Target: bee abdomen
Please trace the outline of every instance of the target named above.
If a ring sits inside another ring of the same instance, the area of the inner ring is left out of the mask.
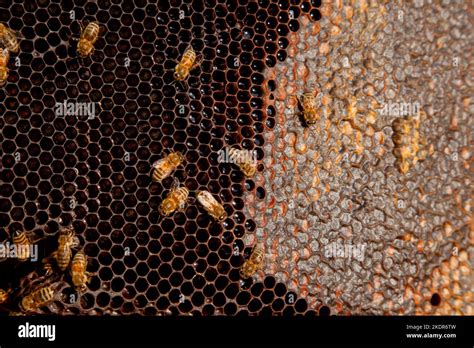
[[[16,231],[13,237],[13,240],[14,244],[29,244],[28,240],[25,233],[21,231]]]
[[[196,54],[193,49],[189,49],[184,53],[182,62],[189,62],[190,65],[192,65],[196,59]]]
[[[94,22],[92,22],[88,24],[84,31],[84,38],[88,40],[89,41],[93,42],[96,40],[97,40],[100,28],[98,24]]]
[[[13,243],[19,247],[17,252],[19,260],[24,260],[28,258],[30,253],[29,252],[29,244],[30,244],[25,232],[21,231],[16,231],[13,236]]]
[[[57,262],[58,268],[62,271],[66,270],[67,266],[68,267],[71,257],[71,251],[69,247],[65,247],[63,251],[62,249],[57,255]]]
[[[187,188],[183,187],[181,188],[179,188],[176,193],[180,201],[182,201],[186,200],[189,194],[189,190]]]
[[[54,292],[52,288],[50,287],[45,287],[40,289],[32,295],[37,305],[42,305],[52,300],[54,296]]]
[[[160,167],[157,168],[156,167],[153,173],[153,178],[152,176],[153,181],[158,182],[162,181],[168,174],[168,171]]]
[[[240,166],[245,175],[249,177],[254,175],[256,172],[256,168],[253,164],[249,163],[241,163]]]
[[[78,252],[74,257],[71,267],[72,279],[74,285],[77,286],[81,286],[87,281],[86,270],[87,264],[87,260],[85,254],[82,252]]]

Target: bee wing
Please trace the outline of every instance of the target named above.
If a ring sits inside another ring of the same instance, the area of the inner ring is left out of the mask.
[[[212,211],[216,211],[221,209],[221,206],[223,209],[223,206],[217,201],[213,201],[209,204],[211,204],[211,209]]]
[[[204,207],[209,209],[212,208],[212,195],[210,198],[210,193],[206,191],[199,191],[196,196],[199,203]]]
[[[162,159],[155,161],[152,165],[153,168],[155,169],[160,166],[164,165],[167,162],[166,158],[162,158]]]
[[[183,212],[185,210],[186,204],[188,202],[184,201],[179,205],[179,207],[177,209],[178,212]]]
[[[172,187],[171,185],[171,190],[177,190],[175,189],[179,188],[179,184],[180,184],[179,180],[175,177],[173,179]]]
[[[77,248],[80,244],[80,240],[78,236],[74,236],[74,237],[71,244],[71,248]]]
[[[187,204],[187,199],[186,199],[181,202],[180,203],[177,209],[178,212],[182,212],[184,211]]]
[[[196,68],[201,65],[201,64],[203,61],[204,60],[202,55],[200,54],[196,56],[196,59],[192,67],[191,66],[191,70]]]
[[[30,232],[25,232],[28,239],[31,244],[34,244],[40,241],[45,239],[47,237],[43,235],[43,236],[38,235],[35,231],[28,231]]]
[[[8,64],[9,56],[10,58],[10,53],[8,49],[6,48],[2,49],[1,47],[0,49],[1,53],[0,55],[7,61],[7,65]]]

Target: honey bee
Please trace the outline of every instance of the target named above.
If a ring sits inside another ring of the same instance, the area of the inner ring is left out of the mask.
[[[15,231],[12,238],[13,242],[17,247],[17,256],[20,261],[26,261],[30,256],[30,241],[28,237],[24,231]]]
[[[12,291],[10,290],[6,290],[8,291],[1,289],[0,290],[0,304],[4,303],[8,300],[10,292]]]
[[[418,161],[422,161],[427,157],[426,144],[426,139],[420,135],[420,119],[409,116],[405,116],[405,117],[397,119],[391,124],[394,132],[392,138],[394,145],[393,153],[396,158],[399,171],[403,174],[407,173],[409,170],[411,165],[416,165]]]
[[[169,193],[167,197],[163,200],[158,209],[159,213],[164,216],[168,216],[177,210],[183,209],[187,200],[189,195],[189,190],[185,187],[174,187]]]
[[[317,106],[316,99],[314,93],[310,92],[307,92],[300,96],[299,100],[303,110],[303,116],[305,121],[307,125],[312,125],[316,123],[320,116],[317,110]]]
[[[0,41],[8,51],[15,53],[19,53],[19,43],[18,41],[16,32],[10,29],[3,24],[0,23]]]
[[[251,177],[255,175],[257,168],[256,162],[249,156],[247,151],[234,148],[230,148],[229,152],[230,158],[234,164],[235,162],[247,177]]]
[[[209,192],[205,191],[199,191],[196,197],[199,202],[211,216],[215,219],[220,222],[224,221],[227,217],[227,214],[224,208]]]
[[[265,254],[264,253],[265,250],[263,244],[257,244],[254,248],[248,260],[245,261],[240,270],[240,276],[244,279],[248,279],[253,275],[263,266]]]
[[[100,33],[100,28],[98,22],[90,22],[86,27],[86,28],[81,31],[81,35],[78,42],[77,47],[77,51],[78,55],[82,58],[86,58],[92,53],[94,49],[94,45],[98,38]]]
[[[200,65],[202,61],[202,57],[198,57],[192,47],[190,47],[184,52],[183,56],[176,66],[175,69],[174,76],[175,80],[180,81],[184,81],[188,76],[192,70]]]
[[[58,249],[53,255],[56,260],[58,267],[61,271],[65,271],[69,264],[72,256],[72,252],[71,248],[75,247],[78,243],[75,238],[74,227],[69,227],[61,230],[59,234],[58,243]]]
[[[0,87],[2,87],[6,83],[8,76],[9,70],[7,66],[8,65],[9,57],[9,50],[0,48]]]
[[[87,267],[87,258],[83,250],[76,253],[73,259],[70,270],[72,281],[75,287],[82,290],[85,289],[86,285],[90,280],[89,273],[86,271]]]
[[[20,302],[19,306],[22,312],[32,312],[45,305],[49,302],[53,300],[55,293],[51,284],[50,286],[46,286],[39,289],[22,298],[21,302]]]
[[[170,154],[152,164],[154,169],[152,175],[152,180],[155,182],[160,182],[171,174],[178,166],[182,164],[184,157],[180,152],[171,152]]]

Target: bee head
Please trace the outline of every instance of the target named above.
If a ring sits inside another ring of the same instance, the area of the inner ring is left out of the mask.
[[[158,208],[158,212],[163,216],[168,216],[171,209],[171,207],[169,202],[165,201],[166,202],[162,202],[162,203]]]
[[[90,42],[85,40],[81,40],[78,44],[77,48],[77,52],[78,54],[81,58],[86,58],[91,52],[93,48],[93,44]]]
[[[174,152],[170,158],[173,163],[177,165],[181,163],[184,158],[183,154],[180,152]]]
[[[184,80],[184,79],[186,75],[186,70],[179,65],[178,65],[175,70],[175,71],[173,75],[176,80],[180,81]]]
[[[60,230],[60,234],[69,237],[73,237],[75,233],[74,230],[75,229],[71,226],[67,227],[66,227]]]

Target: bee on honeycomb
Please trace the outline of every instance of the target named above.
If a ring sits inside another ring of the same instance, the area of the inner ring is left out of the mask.
[[[420,132],[421,117],[405,116],[405,117],[396,119],[392,124],[392,127],[394,132],[392,138],[395,146],[393,152],[397,160],[397,164],[399,171],[403,174],[407,173],[411,166],[415,166],[419,161],[423,161],[427,157],[426,142],[426,138],[421,135]]]

